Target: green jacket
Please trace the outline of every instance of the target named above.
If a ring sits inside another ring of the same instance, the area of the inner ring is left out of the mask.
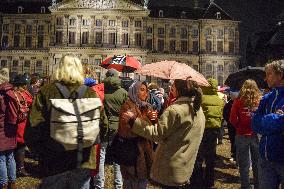
[[[118,128],[119,118],[119,114],[121,106],[123,105],[128,98],[128,92],[124,89],[121,86],[121,81],[118,77],[112,76],[114,77],[108,77],[103,81],[104,85],[104,105],[107,117],[108,117],[109,124],[110,130],[115,130],[115,132]]]
[[[218,94],[217,93],[217,89],[218,85],[216,80],[211,78],[207,80],[211,86],[202,88],[203,93],[202,100],[202,107],[205,115],[206,121],[206,128],[219,128],[221,127],[222,115],[224,104],[223,100],[219,98]]]
[[[27,125],[24,136],[26,144],[34,151],[39,154],[40,158],[46,166],[43,168],[47,168],[45,174],[48,175],[52,175],[76,168],[77,158],[77,151],[64,151],[62,145],[58,143],[50,137],[50,124],[51,104],[50,99],[58,99],[63,98],[56,86],[52,83],[44,86],[41,88],[37,96],[35,97],[29,117],[30,124]],[[83,159],[82,168],[96,169],[96,148],[97,147],[93,146],[89,148],[84,148],[83,153]],[[101,130],[107,130],[108,124],[104,109],[101,107],[101,115],[100,122]],[[95,92],[88,87],[83,97],[84,98],[96,98],[97,96]],[[73,85],[67,85],[68,88],[71,93],[75,91],[79,88],[80,84],[75,84]]]

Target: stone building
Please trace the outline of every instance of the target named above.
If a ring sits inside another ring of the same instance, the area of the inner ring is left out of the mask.
[[[57,66],[62,55],[68,53],[73,53],[79,56],[83,62],[100,75],[104,70],[99,66],[103,60],[109,56],[126,54],[135,57],[143,64],[164,60],[174,60],[185,63],[204,74],[207,78],[212,77],[218,79],[219,85],[222,85],[228,74],[236,70],[239,63],[239,21],[236,21],[212,1],[206,8],[199,7],[197,0],[193,1],[180,0],[181,6],[171,6],[170,2],[159,3],[152,1],[137,2],[128,0],[62,0],[62,2],[46,0],[37,1],[33,0],[7,0],[0,2],[0,34],[1,38],[0,67],[8,67],[12,72],[23,73],[39,73],[43,75],[50,75]]]

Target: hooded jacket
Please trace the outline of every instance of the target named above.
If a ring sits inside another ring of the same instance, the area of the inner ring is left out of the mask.
[[[17,124],[16,126],[17,118],[17,109],[15,103],[15,99],[13,93],[12,94],[13,87],[11,84],[7,83],[4,83],[0,84],[0,151],[2,151],[11,150],[16,148],[16,140]]]
[[[118,128],[119,118],[119,114],[121,106],[125,103],[128,98],[128,92],[124,89],[121,86],[121,80],[116,76],[111,76],[109,77],[108,77],[103,81],[104,85],[104,100],[103,102],[108,119],[109,123],[109,128],[116,131]]]
[[[217,85],[217,80],[211,78],[207,80],[210,85],[209,87],[205,87],[202,89],[203,93],[202,100],[202,109],[203,109],[206,120],[206,128],[219,128],[221,127],[222,115],[224,104],[223,100],[218,97],[217,91],[218,83]]]
[[[284,87],[274,89],[269,93],[263,96],[259,106],[252,119],[252,123],[253,131],[261,135],[260,146],[259,151],[260,149],[260,154],[262,158],[272,162],[279,162],[284,163],[284,152],[283,148],[284,144],[284,114],[276,114],[276,111],[280,109],[283,111],[284,105]]]

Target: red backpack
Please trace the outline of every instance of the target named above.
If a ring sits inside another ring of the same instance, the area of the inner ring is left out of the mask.
[[[13,89],[13,93],[14,93],[17,105],[17,110],[18,114],[17,117],[17,121],[18,123],[22,122],[28,118],[29,107],[28,106],[27,101],[24,97],[20,91],[14,90]]]

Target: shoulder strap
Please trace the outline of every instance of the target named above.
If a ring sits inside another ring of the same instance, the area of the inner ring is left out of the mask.
[[[55,83],[55,84],[57,88],[63,96],[63,97],[67,99],[70,98],[70,92],[67,87],[63,85],[60,83]]]
[[[77,91],[77,98],[80,99],[83,97],[87,89],[87,86],[85,85],[81,85]]]

